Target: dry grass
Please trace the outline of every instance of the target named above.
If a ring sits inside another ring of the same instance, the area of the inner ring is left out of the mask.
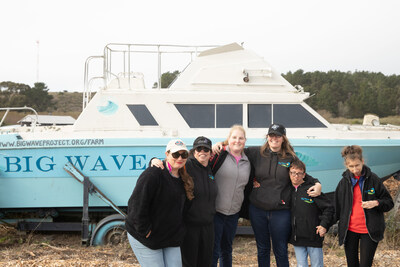
[[[325,110],[317,110],[318,113],[328,121],[333,124],[362,124],[363,122],[363,118],[351,118],[337,117],[333,117],[331,113]],[[380,122],[383,126],[385,124],[400,125],[400,116],[389,116],[387,117],[380,117]]]
[[[0,226],[0,266],[139,266],[139,265],[127,241],[117,246],[87,247],[80,245],[80,234],[40,234],[20,235],[12,228]],[[234,241],[233,262],[233,266],[257,266],[257,251],[254,237],[250,236],[237,236]],[[343,247],[338,247],[337,237],[328,234],[323,245],[325,266],[346,266],[346,262]],[[392,266],[390,267],[400,266],[400,252],[397,248],[388,247],[385,242],[381,242],[376,253],[373,267]],[[296,266],[296,262],[293,247],[289,244],[289,252],[290,266]],[[274,257],[271,254],[271,266],[276,266]],[[4,236],[10,237],[6,242]]]
[[[84,267],[89,266],[139,266],[127,240],[117,246],[86,247],[81,245],[80,237],[80,233],[64,233],[54,234],[32,233],[27,234],[19,232],[11,227],[0,225],[0,266],[78,266]],[[385,239],[379,245],[374,260],[373,267],[400,267],[400,244],[399,211],[394,213],[393,222],[388,221],[388,225],[385,235]],[[237,236],[234,241],[233,260],[233,266],[257,266],[257,254],[256,243],[253,236]],[[325,266],[346,266],[346,261],[343,247],[339,247],[337,236],[331,235],[327,235],[324,241],[324,260]],[[384,183],[394,198],[400,187],[400,182],[391,178]],[[289,245],[289,254],[290,266],[296,266],[296,261],[294,251],[292,245]],[[271,266],[276,266],[274,256],[271,254]]]

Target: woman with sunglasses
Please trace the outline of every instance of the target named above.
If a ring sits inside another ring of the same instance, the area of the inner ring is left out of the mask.
[[[199,136],[194,140],[193,147],[190,151],[190,155],[186,163],[186,169],[194,181],[194,194],[195,198],[191,201],[190,207],[185,215],[184,220],[186,229],[186,233],[181,248],[182,260],[183,266],[197,266],[202,267],[211,266],[214,240],[214,227],[213,223],[215,212],[215,203],[217,195],[217,188],[212,171],[209,165],[212,144],[211,140],[203,136]],[[149,165],[163,168],[163,164],[159,159],[153,158]]]
[[[153,167],[146,169],[140,176],[132,194],[128,202],[128,213],[126,219],[126,227],[130,244],[141,266],[157,267],[170,266],[182,266],[180,247],[184,237],[185,231],[183,219],[186,201],[194,199],[193,190],[193,180],[189,175],[184,168],[188,157],[188,151],[185,144],[180,139],[170,140],[166,148],[164,165],[164,169]]]

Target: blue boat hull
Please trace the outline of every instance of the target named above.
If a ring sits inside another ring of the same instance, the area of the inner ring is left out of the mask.
[[[66,172],[63,168],[67,162],[71,162],[85,175],[112,201],[118,206],[125,207],[140,174],[148,165],[148,161],[153,157],[164,158],[165,145],[170,139],[163,138],[119,139],[108,139],[54,140],[50,143],[46,140],[36,141],[36,143],[20,143],[16,146],[0,150],[0,209],[33,208],[67,208],[82,207],[83,197],[83,186]],[[292,139],[291,141],[299,158],[306,163],[308,173],[321,181],[324,193],[334,191],[344,169],[344,165],[340,153],[342,146],[356,144],[363,146],[367,165],[380,176],[388,175],[400,169],[400,140],[346,140]],[[90,196],[89,207],[103,207],[107,205],[95,196]],[[259,145],[263,143],[263,139],[247,139],[247,146]],[[192,144],[193,138],[182,139],[188,144]],[[214,139],[214,143],[223,139]]]

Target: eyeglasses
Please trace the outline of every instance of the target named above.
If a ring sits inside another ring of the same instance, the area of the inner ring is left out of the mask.
[[[197,146],[195,150],[198,152],[201,152],[202,150],[206,153],[210,152],[210,149],[206,147],[200,146],[198,148]]]
[[[189,155],[187,151],[182,151],[184,152],[179,153],[179,151],[172,153],[171,154],[174,159],[178,159],[180,156],[183,160],[184,159],[188,158],[188,154]]]
[[[297,176],[301,176],[305,173],[303,172],[298,172],[290,171],[290,173],[289,171],[290,175],[295,177]]]

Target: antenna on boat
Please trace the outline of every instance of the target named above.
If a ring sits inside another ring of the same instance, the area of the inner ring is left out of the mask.
[[[39,82],[39,44],[40,44],[39,40],[36,40],[37,48],[37,64],[36,77],[36,81]]]

